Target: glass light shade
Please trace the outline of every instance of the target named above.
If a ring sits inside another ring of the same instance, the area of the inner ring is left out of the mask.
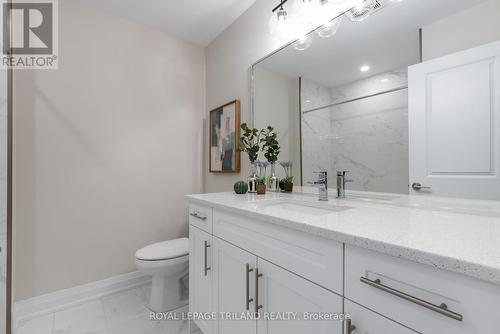
[[[272,14],[269,23],[269,30],[271,34],[282,34],[286,31],[288,24],[288,15],[287,11],[282,8],[280,8]]]
[[[352,21],[359,22],[364,20],[369,17],[374,10],[376,4],[375,0],[358,0],[353,3],[354,7],[346,13],[346,16]]]
[[[299,51],[303,51],[309,48],[312,44],[314,35],[311,33],[298,39],[297,41],[293,43],[293,47],[297,50]]]
[[[340,17],[324,24],[324,25],[317,29],[316,32],[320,38],[327,38],[332,36],[336,34],[342,22],[342,18]]]

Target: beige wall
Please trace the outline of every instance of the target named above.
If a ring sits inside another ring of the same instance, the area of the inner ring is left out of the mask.
[[[205,59],[204,50],[161,33],[78,5],[74,0],[60,1],[60,69],[53,71],[17,71],[15,78],[15,175],[14,180],[15,272],[15,299],[19,300],[136,270],[133,256],[137,249],[151,243],[187,235],[184,194],[200,192],[202,188],[202,135],[205,106]]]
[[[423,59],[428,60],[496,41],[500,40],[500,0],[489,0],[484,3],[471,8],[436,22],[423,28]]]
[[[268,25],[271,7],[268,0],[257,0],[255,4],[206,48],[207,84],[207,109],[209,110],[233,99],[238,98],[242,101],[242,122],[251,122],[250,98],[251,94],[250,89],[251,78],[250,71],[251,65],[282,45],[283,41],[274,40],[269,34]],[[245,180],[248,175],[249,168],[248,156],[242,153],[242,172],[238,174],[218,175],[208,173],[208,167],[204,166],[205,176],[205,192],[230,191],[234,183],[239,180]],[[205,165],[208,160],[208,153],[205,149]],[[208,136],[205,140],[208,144]]]

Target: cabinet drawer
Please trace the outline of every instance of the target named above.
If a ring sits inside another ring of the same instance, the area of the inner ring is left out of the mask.
[[[197,204],[189,204],[189,223],[192,225],[209,233],[212,233],[212,209],[213,208]]]
[[[273,224],[238,216],[214,209],[214,235],[254,254],[261,258],[273,263],[326,288],[339,294],[343,293],[343,245],[337,242],[290,229]]]
[[[351,333],[354,334],[358,333],[369,334],[416,334],[416,332],[390,320],[371,311],[345,299],[345,314],[350,316],[351,322]],[[346,334],[350,332],[347,329]]]
[[[492,329],[497,327],[497,317],[492,316],[494,310],[500,310],[500,286],[493,285],[473,278],[447,271],[351,246],[346,245],[345,252],[345,297],[415,330],[426,334],[441,333],[468,334],[491,333]],[[447,313],[439,306],[444,303],[447,307]]]

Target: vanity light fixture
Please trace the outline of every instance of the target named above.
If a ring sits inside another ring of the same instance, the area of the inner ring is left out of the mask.
[[[313,34],[306,35],[308,32],[315,29],[316,33],[319,37],[326,38],[335,35],[342,22],[341,15],[345,14],[351,21],[362,21],[369,17],[373,12],[382,8],[384,3],[379,0],[295,0],[290,14],[285,8],[288,0],[280,0],[277,6],[272,9],[272,14],[269,24],[270,33],[281,39],[289,40],[292,38],[299,38],[292,44],[296,49],[301,51],[305,50],[311,46],[313,39]],[[347,2],[352,8],[342,13],[345,10],[338,6]],[[390,0],[390,2],[400,2],[404,0]]]
[[[297,41],[293,43],[293,47],[297,50],[299,51],[303,51],[309,48],[312,44],[314,35],[311,32],[310,34],[300,37]]]
[[[272,11],[272,14],[269,23],[269,29],[271,34],[280,33],[284,32],[286,29],[287,24],[288,12],[284,9],[283,5],[289,0],[282,0],[279,5],[275,7]]]
[[[371,67],[368,65],[364,65],[360,67],[360,71],[364,73],[365,72],[366,72],[370,71]]]
[[[369,17],[375,9],[377,2],[376,0],[355,0],[356,3],[353,8],[346,13],[346,15],[351,21],[358,22],[362,21]]]
[[[326,23],[322,26],[316,30],[317,33],[319,37],[326,38],[330,37],[336,34],[338,29],[340,26],[342,22],[342,17],[337,18]]]

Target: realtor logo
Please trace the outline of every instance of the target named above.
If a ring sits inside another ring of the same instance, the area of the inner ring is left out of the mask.
[[[10,3],[4,0],[2,7],[2,53],[1,68],[32,69],[56,69],[58,64],[57,57],[58,36],[57,13],[57,0],[15,0]]]

